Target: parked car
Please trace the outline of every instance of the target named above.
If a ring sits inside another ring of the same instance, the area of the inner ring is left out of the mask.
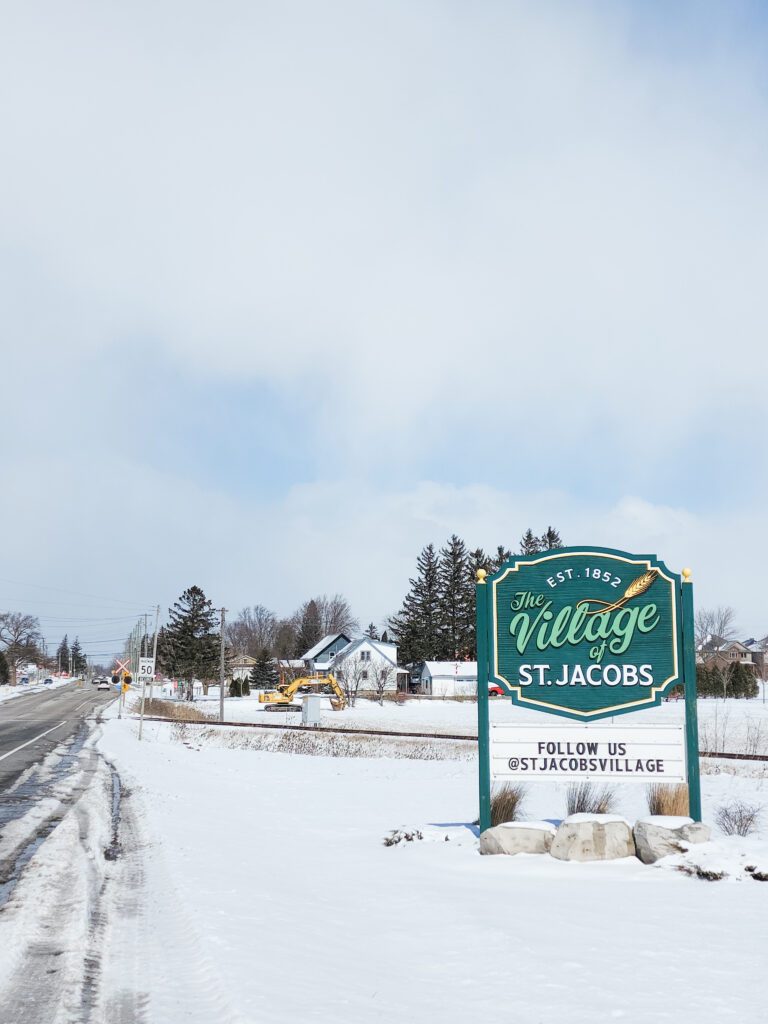
[[[107,680],[103,679],[98,682],[97,686],[97,690],[110,690],[110,685]]]
[[[494,696],[503,696],[503,691],[501,687],[497,684],[489,684],[489,695]]]
[[[43,681],[43,685],[52,685],[54,681],[51,677],[46,677]]]

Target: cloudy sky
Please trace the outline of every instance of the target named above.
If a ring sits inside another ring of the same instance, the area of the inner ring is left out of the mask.
[[[566,540],[657,553],[674,569],[692,565],[699,604],[733,604],[744,633],[768,632],[764,514],[768,498],[766,317],[768,248],[768,26],[759,4],[557,2],[157,0],[127,4],[43,1],[1,6],[0,69],[3,140],[0,203],[4,464],[0,605],[39,612],[50,637],[79,630],[96,651],[148,606],[167,606],[193,582],[231,610],[260,601],[286,614],[312,593],[343,591],[362,621],[380,620],[399,605],[420,546],[458,532],[473,546],[516,545],[523,530],[555,524]]]

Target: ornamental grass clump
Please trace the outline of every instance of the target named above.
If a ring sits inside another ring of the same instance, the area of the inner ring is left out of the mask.
[[[526,787],[518,782],[517,784],[506,784],[495,791],[491,798],[491,827],[520,819],[523,805],[526,794]]]
[[[600,814],[611,814],[615,808],[616,794],[614,789],[606,785],[599,787],[588,781],[584,781],[569,785],[566,794],[567,815],[579,813]]]
[[[689,802],[688,787],[683,784],[677,785],[653,784],[646,787],[646,797],[649,814],[656,816],[664,816],[685,817],[689,816]]]

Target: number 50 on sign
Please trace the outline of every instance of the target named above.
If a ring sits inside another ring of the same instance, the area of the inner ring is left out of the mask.
[[[155,670],[155,663],[153,658],[139,658],[139,679],[142,681],[150,681],[154,678]]]

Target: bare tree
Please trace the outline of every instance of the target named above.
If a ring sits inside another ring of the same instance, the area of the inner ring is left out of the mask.
[[[396,678],[396,672],[393,666],[383,658],[378,658],[372,661],[370,675],[372,686],[379,704],[383,706],[385,692]]]
[[[275,645],[276,636],[278,629],[278,622],[274,613],[263,605],[258,604],[253,606],[242,609],[237,617],[226,626],[226,635],[228,643],[237,654],[246,654],[256,657],[266,647],[271,653]]]
[[[696,646],[702,660],[706,662],[717,655],[728,644],[737,638],[738,632],[735,620],[735,612],[733,608],[728,606],[719,606],[711,609],[702,608],[696,611],[694,629]]]
[[[350,635],[359,632],[359,621],[354,615],[347,599],[337,593],[331,596],[325,595],[315,598],[320,615],[324,635],[343,633]]]
[[[334,674],[342,686],[349,706],[355,706],[357,695],[362,685],[364,690],[370,688],[372,684],[371,673],[371,662],[362,658],[360,652],[343,659],[334,669]]]
[[[37,661],[40,656],[40,645],[42,638],[38,619],[34,616],[22,613],[7,612],[0,614],[0,643],[11,671],[12,685],[16,685],[18,669],[31,661]]]

